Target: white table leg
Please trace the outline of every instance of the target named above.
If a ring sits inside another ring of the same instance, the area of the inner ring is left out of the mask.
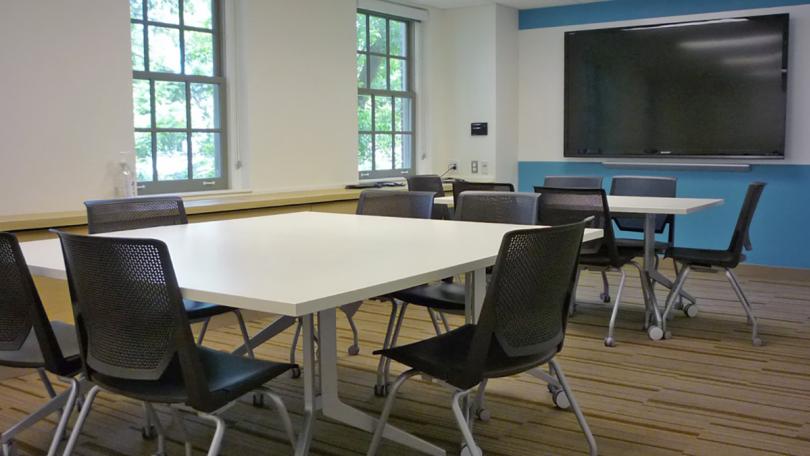
[[[486,269],[478,269],[465,274],[465,318],[467,323],[476,323],[480,315],[486,293],[487,280],[486,279]]]
[[[313,413],[306,415],[304,432],[302,431],[296,451],[296,455],[305,455],[309,449],[315,412],[320,408],[324,416],[366,431],[370,433],[374,431],[377,419],[363,412],[342,402],[338,394],[336,315],[335,309],[319,312],[319,337],[320,395],[314,395],[314,379],[313,374],[315,363],[312,339],[313,331],[309,328],[311,324],[305,318],[304,331],[304,358],[305,404]],[[386,438],[426,454],[443,456],[447,453],[441,448],[390,425],[386,425],[383,435]],[[313,317],[305,317],[311,322]]]
[[[254,349],[281,333],[290,327],[296,324],[296,318],[288,316],[281,316],[250,339],[250,345],[252,349]],[[245,354],[247,350],[246,346],[242,345],[231,353],[241,356]]]
[[[318,401],[315,388],[315,365],[316,363],[314,349],[315,332],[313,319],[312,315],[303,316],[303,354],[304,368],[303,372],[304,390],[304,416],[302,428],[299,434],[298,441],[295,450],[295,456],[308,456],[311,443],[316,417]]]

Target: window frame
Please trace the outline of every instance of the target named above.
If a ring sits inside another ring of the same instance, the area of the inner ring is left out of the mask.
[[[387,89],[371,89],[372,71],[366,71],[365,78],[366,87],[362,88],[357,85],[358,109],[360,96],[370,97],[371,109],[371,130],[360,130],[358,125],[358,149],[354,152],[359,154],[359,138],[363,135],[371,135],[371,149],[372,169],[368,171],[360,171],[358,162],[358,175],[360,180],[368,180],[410,176],[415,174],[417,131],[416,127],[417,99],[416,92],[414,88],[415,76],[415,20],[364,9],[358,9],[355,14],[364,14],[366,18],[365,33],[366,50],[358,50],[355,37],[355,56],[366,56],[366,68],[368,69],[372,56],[380,57],[385,59],[387,68],[386,73]],[[392,169],[382,170],[376,170],[376,138],[378,134],[389,135],[392,139],[392,160],[396,161],[394,153],[395,148],[394,143],[396,136],[410,135],[411,144],[410,151],[410,167],[395,169],[392,162]],[[410,131],[398,131],[394,128],[396,118],[394,102],[392,100],[392,124],[390,130],[376,130],[376,99],[378,97],[408,99],[410,103]],[[371,16],[386,19],[386,53],[375,52],[371,50],[370,37],[370,20]],[[391,31],[390,24],[392,20],[405,23],[406,27],[406,51],[403,56],[393,55],[391,51]],[[391,90],[391,59],[398,59],[404,61],[407,69],[405,73],[406,83],[406,91],[397,91]]]
[[[138,79],[149,83],[150,128],[133,127],[133,133],[149,133],[151,137],[152,169],[152,181],[137,181],[137,190],[140,195],[224,190],[229,188],[227,109],[226,80],[224,76],[224,58],[222,0],[211,0],[212,10],[211,29],[194,26],[184,25],[184,0],[178,0],[178,24],[173,24],[150,20],[147,14],[148,0],[141,0],[142,14],[140,19],[130,18],[130,25],[137,24],[142,26],[143,40],[143,70],[132,70],[133,85]],[[158,180],[157,163],[157,133],[185,133],[188,173],[188,178],[176,180]],[[179,31],[180,73],[152,72],[149,67],[149,30],[151,26],[163,27]],[[185,126],[181,128],[163,128],[157,126],[155,82],[183,82],[185,87]],[[186,66],[185,31],[209,33],[212,35],[213,54],[213,75],[209,76],[185,74]],[[215,158],[216,167],[220,170],[220,177],[195,179],[193,175],[193,154],[192,133],[219,133],[219,154]],[[214,85],[218,88],[214,96],[219,119],[219,128],[192,128],[191,83]]]

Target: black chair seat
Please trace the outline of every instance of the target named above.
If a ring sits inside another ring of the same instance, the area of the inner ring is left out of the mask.
[[[465,308],[465,285],[454,283],[440,282],[438,283],[421,285],[393,293],[391,296],[396,299],[412,304],[429,307],[437,310],[454,311],[459,311],[463,312]]]
[[[466,325],[436,337],[410,344],[374,352],[411,367],[432,377],[445,381],[458,388],[467,389],[479,383],[485,378],[494,378],[514,375],[545,363],[556,354],[556,348],[548,353],[527,356],[511,357],[505,354],[495,338],[491,344],[483,371],[479,377],[467,377],[461,382],[460,378],[465,377],[462,372],[469,361],[468,357],[475,331],[475,325]]]
[[[580,264],[587,266],[604,267],[621,267],[631,261],[632,259],[643,255],[643,248],[633,247],[617,247],[618,257],[614,258],[609,254],[606,248],[602,248],[598,252],[590,254],[584,254],[580,255]]]
[[[233,309],[229,307],[208,303],[184,299],[183,300],[183,304],[189,320],[194,321],[202,320],[233,311]]]
[[[644,240],[640,239],[619,238],[615,240],[617,247],[622,248],[629,248],[640,249],[643,254],[644,244]],[[655,251],[659,253],[664,253],[670,246],[667,242],[659,241],[655,241]]]
[[[74,326],[63,322],[53,321],[51,326],[64,358],[63,368],[64,372],[53,372],[62,376],[72,376],[79,372],[81,368],[80,354]],[[27,368],[40,368],[46,365],[33,327],[28,336],[18,350],[8,351],[0,351],[0,364],[8,367]]]
[[[699,249],[691,248],[674,247],[667,250],[666,257],[671,258],[682,264],[699,266],[712,267],[734,268],[740,262],[745,260],[745,255],[727,250]]]
[[[259,387],[294,367],[296,365],[248,358],[199,346],[199,354],[207,382],[207,386],[213,400],[206,404],[206,409],[200,411],[207,412],[214,411],[250,391]],[[107,376],[97,373],[92,376],[94,380],[110,391],[147,402],[158,403],[184,403],[190,399],[179,366],[179,361],[175,358],[160,379],[153,381],[126,379]]]

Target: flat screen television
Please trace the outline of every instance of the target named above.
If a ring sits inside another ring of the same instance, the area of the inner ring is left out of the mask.
[[[785,14],[770,15],[568,32],[565,36],[565,87],[564,156],[569,157],[745,157],[784,158],[786,114],[789,16]]]

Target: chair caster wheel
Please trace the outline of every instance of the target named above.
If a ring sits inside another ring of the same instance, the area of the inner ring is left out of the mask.
[[[153,440],[156,436],[156,432],[154,424],[149,426],[145,426],[141,428],[142,439],[145,440]]]
[[[478,408],[475,412],[476,416],[479,420],[483,422],[487,422],[491,420],[491,414],[489,410],[485,408]]]
[[[752,345],[756,347],[760,347],[764,345],[764,341],[760,338],[758,337],[754,337],[752,340]]]
[[[683,311],[685,315],[689,318],[694,318],[697,316],[698,312],[698,308],[695,304],[689,303],[683,307]]]
[[[296,379],[301,377],[301,370],[298,366],[291,368],[291,378]]]
[[[374,392],[375,396],[380,397],[386,397],[388,393],[388,385],[384,385],[376,384],[374,386]]]
[[[615,345],[615,339],[612,337],[606,337],[604,340],[604,345],[607,347],[614,347]]]
[[[664,331],[659,327],[654,325],[649,327],[647,331],[648,335],[648,336],[651,340],[656,341],[660,340],[665,337],[664,336]]]
[[[600,296],[601,301],[604,303],[608,303],[612,300],[611,299],[610,295],[605,293],[601,293]]]
[[[569,409],[571,404],[565,392],[561,389],[557,389],[552,392],[552,402],[558,409],[565,410]]]
[[[460,451],[460,456],[482,456],[483,454],[482,450],[478,447],[477,447],[473,450],[472,450],[466,445],[462,445],[462,447]]]
[[[360,350],[358,345],[353,345],[349,347],[347,351],[350,356],[355,356],[359,354]]]
[[[253,394],[252,399],[252,405],[255,407],[259,408],[263,408],[265,404],[265,398],[263,394]]]

